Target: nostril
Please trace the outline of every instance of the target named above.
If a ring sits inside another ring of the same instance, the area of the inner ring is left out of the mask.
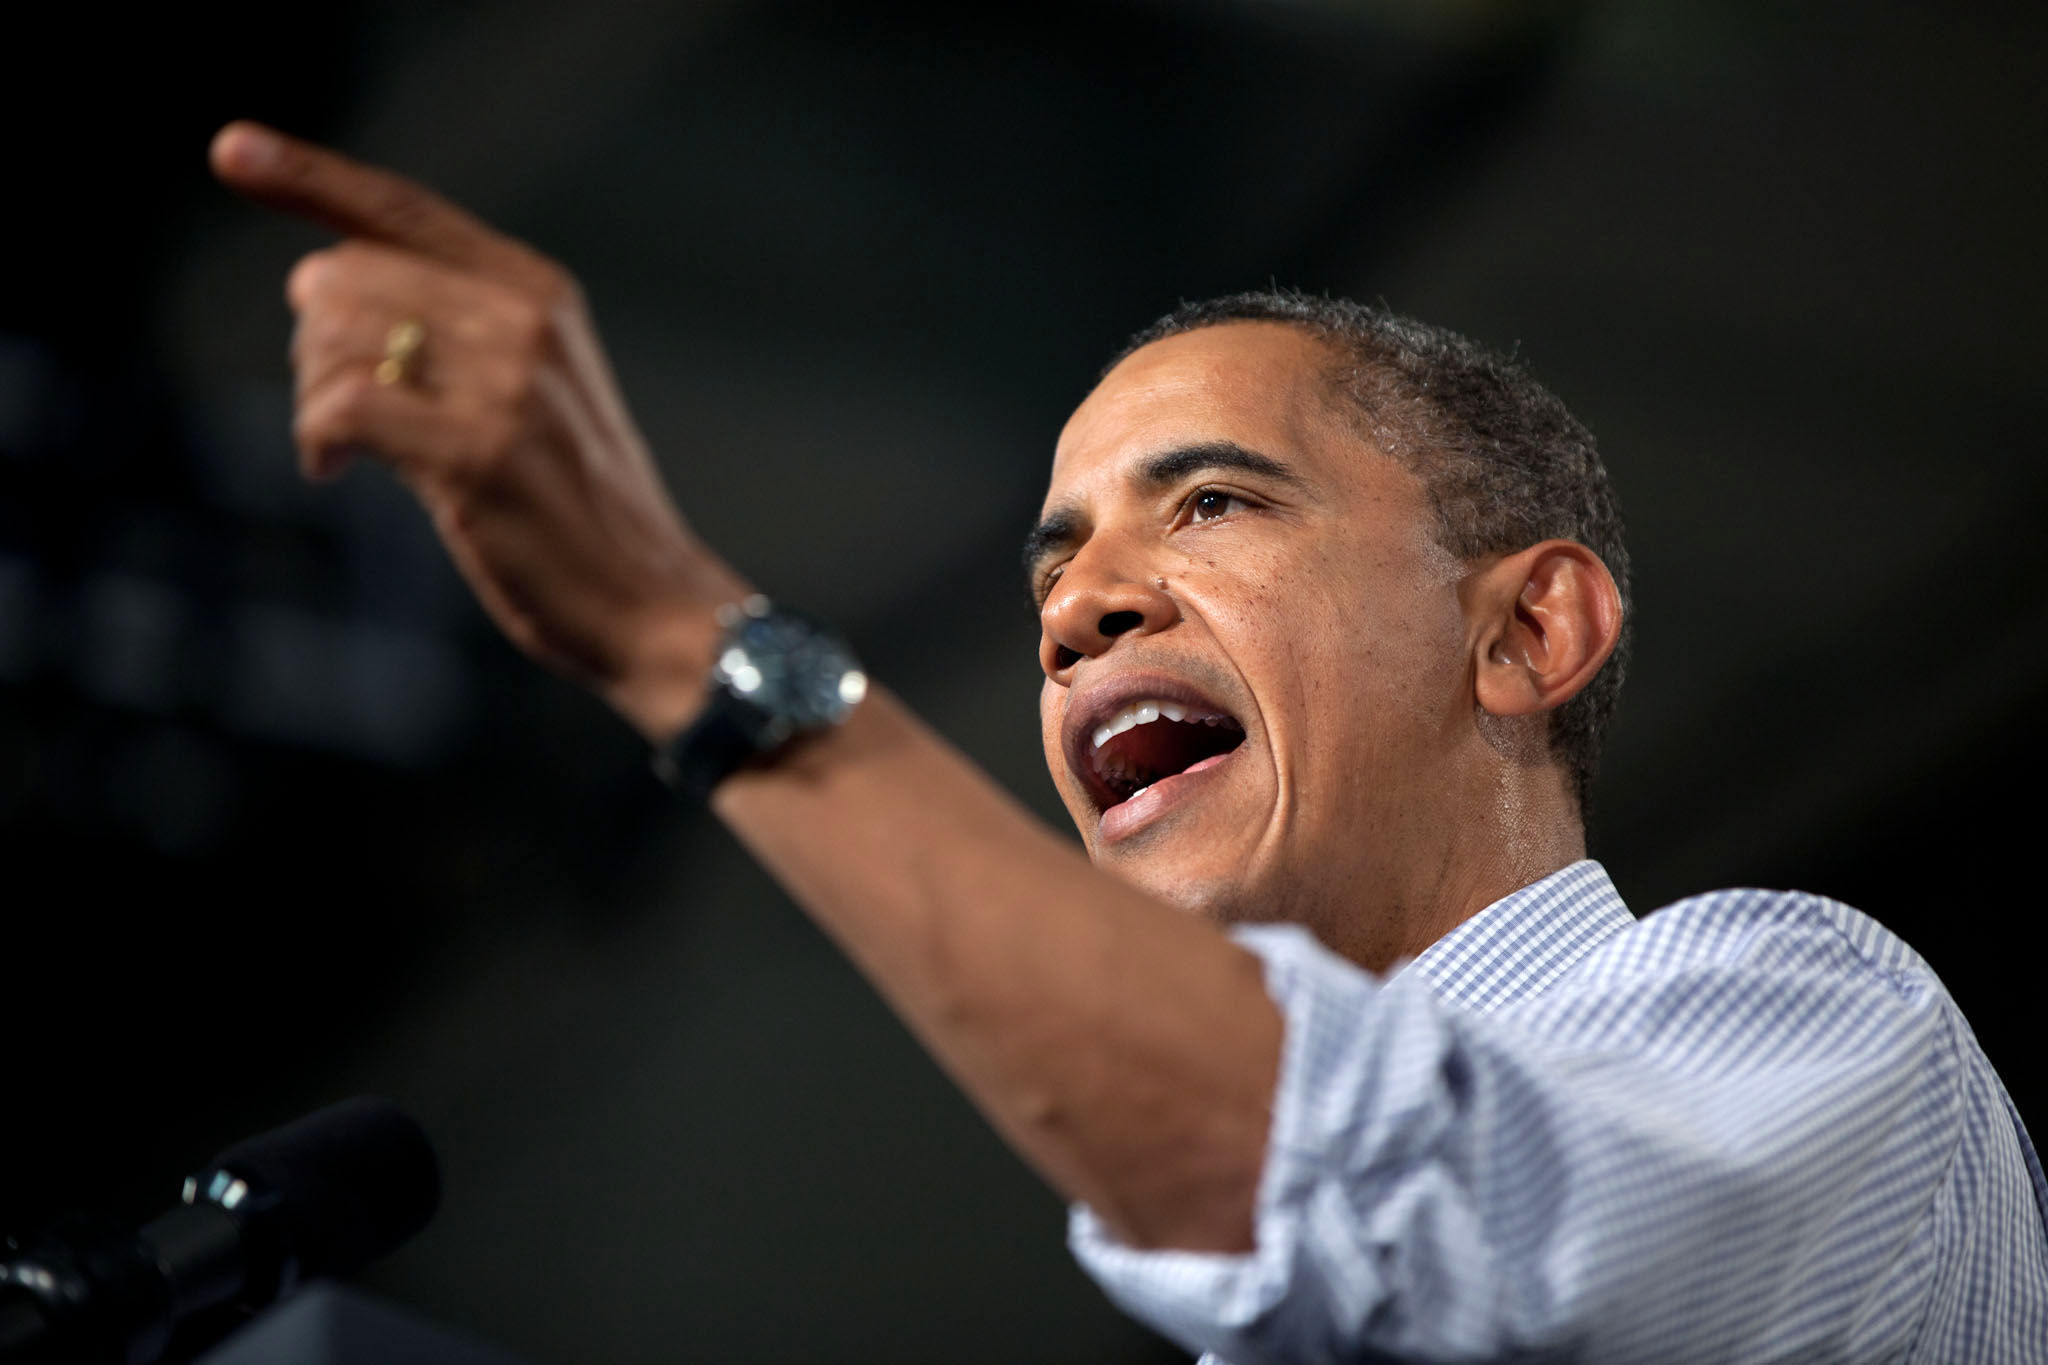
[[[1108,613],[1101,617],[1098,624],[1098,633],[1106,638],[1113,638],[1138,627],[1143,622],[1139,612],[1127,610]]]
[[[1063,670],[1072,666],[1080,660],[1081,656],[1079,652],[1063,646],[1057,646],[1055,654],[1056,670]]]

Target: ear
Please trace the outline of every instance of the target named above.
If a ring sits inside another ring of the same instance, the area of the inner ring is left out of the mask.
[[[1618,589],[1605,564],[1589,548],[1572,541],[1550,539],[1504,557],[1476,572],[1466,583],[1466,606],[1473,629],[1476,701],[1486,712],[1498,716],[1530,715],[1555,709],[1583,689],[1612,653],[1619,638],[1622,610]]]

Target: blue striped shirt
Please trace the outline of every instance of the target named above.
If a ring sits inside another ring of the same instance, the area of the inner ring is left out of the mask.
[[[1234,936],[1260,955],[1287,1028],[1256,1217],[1256,1250],[1242,1255],[1137,1250],[1118,1243],[1085,1207],[1073,1210],[1070,1239],[1082,1264],[1126,1311],[1218,1364],[1373,1360],[2048,1362],[2048,1182],[2021,1120],[1955,1004],[1922,958],[1871,919],[1833,900],[1793,893],[1734,889],[1686,900],[1635,921],[1597,862],[1579,862],[1486,908],[1384,982],[1358,969],[1294,926],[1243,927]]]

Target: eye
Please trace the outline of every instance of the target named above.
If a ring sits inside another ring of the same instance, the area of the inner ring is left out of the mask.
[[[1189,520],[1197,523],[1216,519],[1237,510],[1249,508],[1251,504],[1242,496],[1221,488],[1204,488],[1196,491],[1189,499],[1187,505]]]
[[[1063,572],[1064,564],[1053,566],[1038,576],[1032,587],[1032,597],[1035,610],[1042,611],[1053,588]]]

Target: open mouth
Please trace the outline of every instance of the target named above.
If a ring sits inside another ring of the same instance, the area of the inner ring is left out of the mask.
[[[1105,809],[1119,805],[1159,782],[1203,766],[1238,748],[1245,741],[1245,730],[1231,715],[1167,699],[1134,699],[1097,724],[1086,739],[1088,777],[1099,804]]]

